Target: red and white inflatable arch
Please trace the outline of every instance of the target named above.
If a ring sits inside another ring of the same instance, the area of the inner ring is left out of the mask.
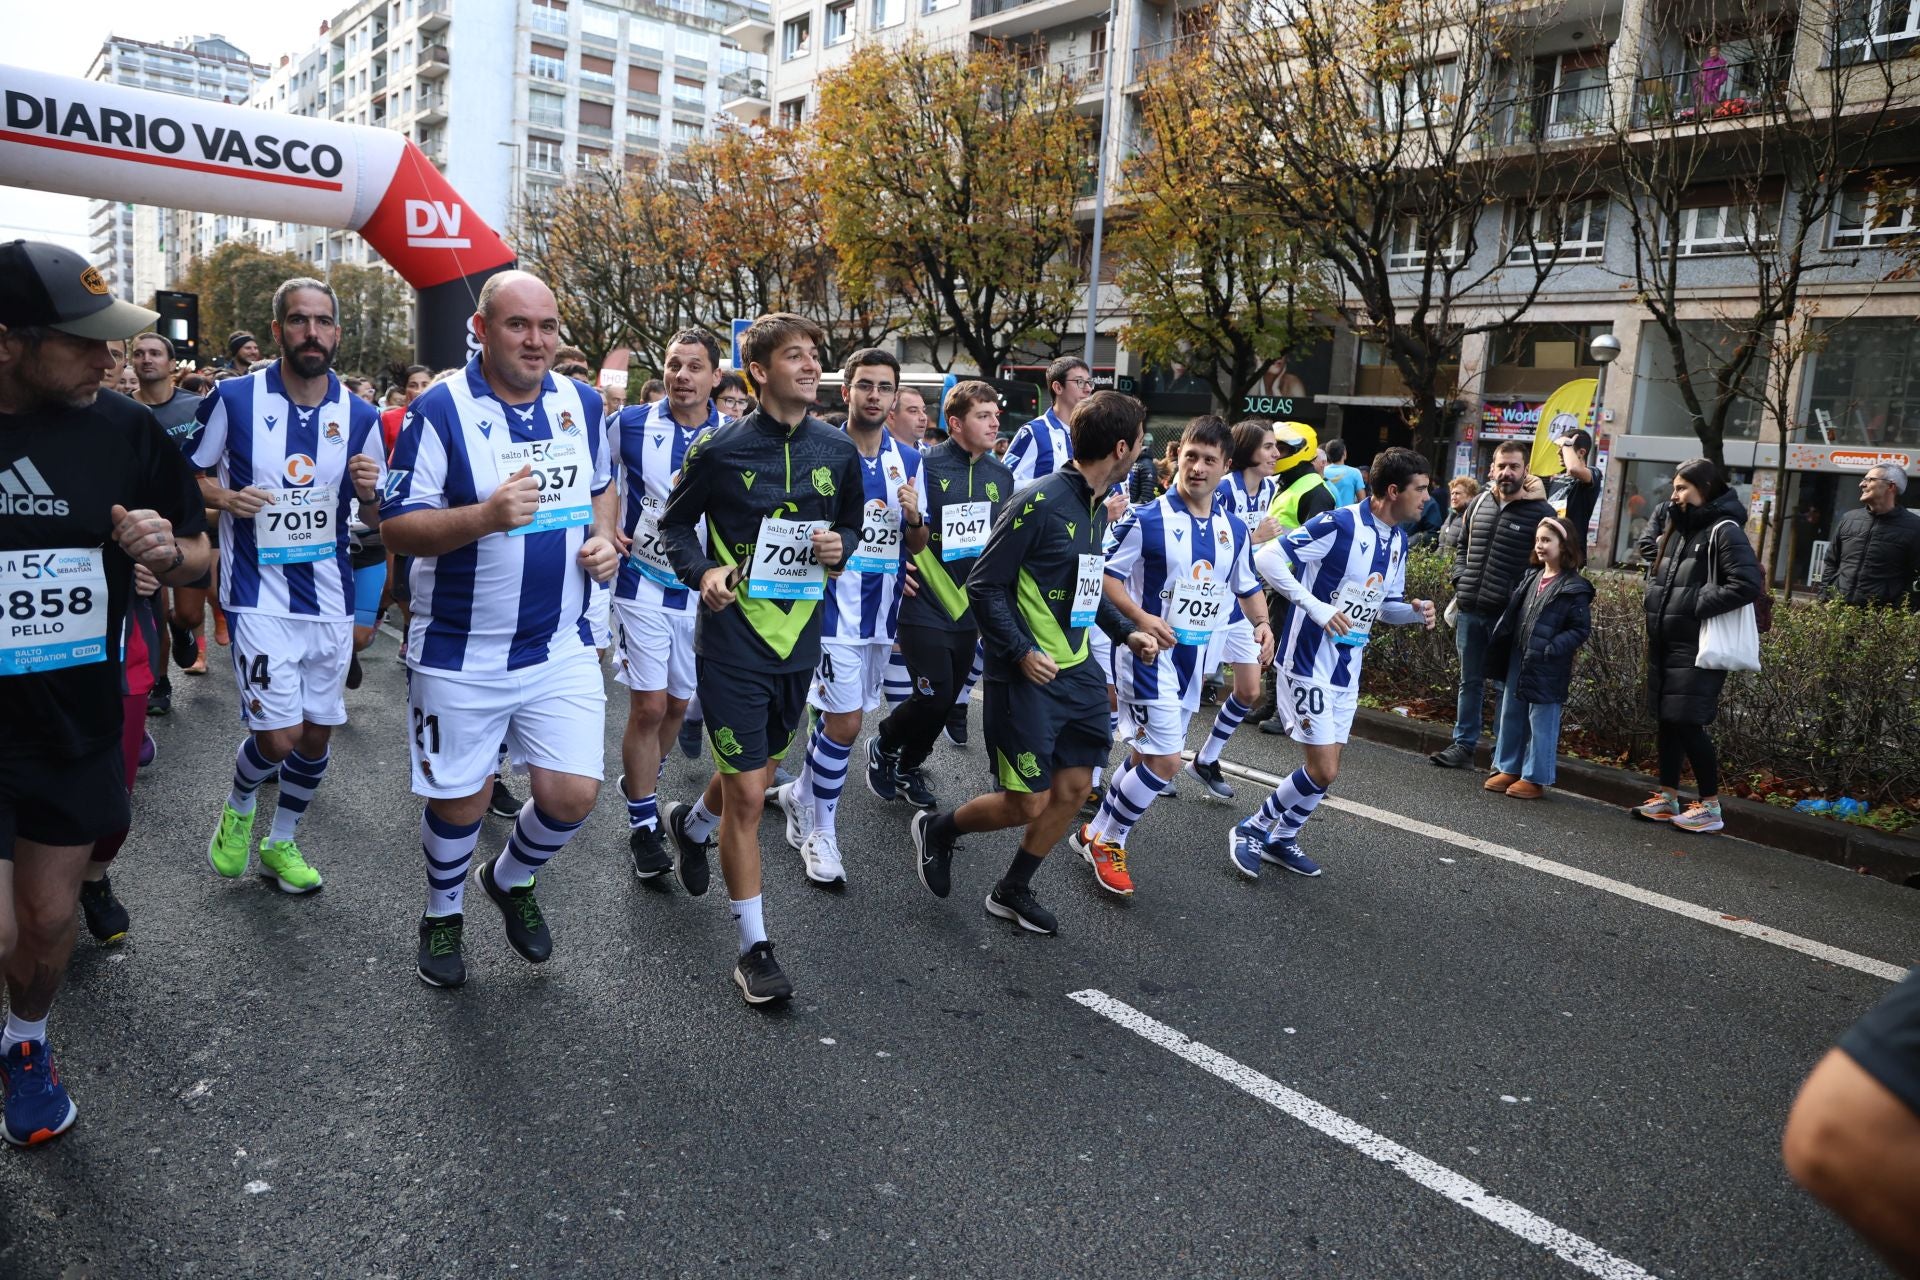
[[[514,263],[514,255],[407,137],[392,130],[327,122],[0,65],[0,184],[92,197],[355,230],[419,293],[418,359],[436,368],[464,361],[468,323],[482,280]]]

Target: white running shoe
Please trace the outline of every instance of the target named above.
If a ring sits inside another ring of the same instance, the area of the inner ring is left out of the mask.
[[[794,850],[801,851],[812,829],[812,808],[810,804],[802,804],[796,794],[797,783],[789,782],[774,788],[770,797],[784,815],[786,839]]]
[[[835,834],[824,828],[816,828],[807,835],[801,849],[807,878],[817,884],[836,887],[845,884],[846,878]]]

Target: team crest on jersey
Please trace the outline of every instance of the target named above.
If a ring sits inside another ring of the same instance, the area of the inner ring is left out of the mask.
[[[1217,531],[1217,542],[1223,546],[1229,543],[1230,536],[1228,531],[1224,528]]]
[[[564,432],[571,435],[579,435],[579,428],[574,421],[570,411],[563,410],[560,416],[560,429]]]
[[[343,438],[339,423],[330,421],[325,424],[323,433],[326,440],[337,443]]]
[[[293,454],[286,458],[284,466],[284,476],[290,483],[297,485],[308,485],[314,480],[315,462],[310,456],[303,454]]]
[[[888,478],[892,481],[899,481],[902,477],[901,470],[897,464],[889,464],[887,471]]]
[[[713,742],[715,750],[723,756],[731,757],[739,754],[743,749],[730,727],[720,727],[713,732]]]
[[[834,497],[836,492],[831,469],[825,466],[815,467],[811,474],[811,480],[814,488],[821,496],[830,498]]]
[[[990,501],[998,501],[1000,496],[999,492],[999,488],[996,481],[988,481],[984,486],[986,494]],[[944,488],[946,482],[942,481]]]
[[[1036,778],[1040,772],[1040,766],[1033,752],[1022,752],[1016,760],[1016,769],[1024,778]]]
[[[915,685],[916,692],[921,696],[930,698],[934,696],[934,689],[930,680],[927,676],[922,675],[916,678]]]

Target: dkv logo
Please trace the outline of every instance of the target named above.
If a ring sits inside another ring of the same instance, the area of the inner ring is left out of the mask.
[[[460,228],[465,208],[460,202],[408,199],[403,202],[407,246],[416,249],[468,249],[472,247],[471,239],[460,235]]]

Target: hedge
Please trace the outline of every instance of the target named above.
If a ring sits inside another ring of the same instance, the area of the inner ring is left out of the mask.
[[[1773,628],[1762,639],[1762,672],[1731,674],[1712,731],[1728,779],[1745,781],[1763,794],[1843,795],[1920,810],[1920,614],[1806,600],[1783,602],[1776,597]],[[1643,580],[1637,573],[1594,570],[1593,634],[1578,656],[1562,734],[1562,751],[1652,773],[1655,729],[1646,697]],[[1451,722],[1459,668],[1451,631],[1442,621],[1431,633],[1418,628],[1381,628],[1367,650],[1365,689],[1368,700],[1407,705],[1414,715]],[[1433,599],[1441,610],[1451,597],[1445,554],[1417,551],[1408,565],[1408,596]]]

